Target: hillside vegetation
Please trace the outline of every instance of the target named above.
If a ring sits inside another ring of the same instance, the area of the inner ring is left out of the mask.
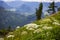
[[[5,40],[60,40],[60,12],[55,13],[57,14],[53,14],[50,16],[45,18],[38,21],[35,21],[29,24],[24,25],[23,27],[19,27],[19,26],[16,28],[14,32],[10,32],[5,38]]]

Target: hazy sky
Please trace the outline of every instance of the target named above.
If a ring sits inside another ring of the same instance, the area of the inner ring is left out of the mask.
[[[53,0],[1,0],[6,2],[17,1],[21,1],[32,2],[52,2]],[[54,0],[56,2],[60,2],[60,0]]]

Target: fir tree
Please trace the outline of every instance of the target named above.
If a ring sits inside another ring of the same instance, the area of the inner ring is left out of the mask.
[[[39,7],[40,8],[36,9],[36,16],[37,20],[40,20],[41,18],[43,7],[43,3],[40,3]]]
[[[55,6],[55,2],[53,1],[50,5],[48,10],[46,10],[50,13],[54,14],[56,12],[55,8],[58,6]]]

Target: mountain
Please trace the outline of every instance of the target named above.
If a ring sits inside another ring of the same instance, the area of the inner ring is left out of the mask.
[[[25,14],[26,13],[30,14],[35,13],[37,7],[38,9],[40,2],[24,2],[23,4],[18,7],[17,8],[17,12],[20,12]],[[48,8],[48,7],[50,4],[51,3],[43,2],[43,13],[45,13]],[[60,7],[59,3],[60,4],[59,2],[55,3],[55,5],[59,7]]]
[[[28,13],[33,11],[32,8],[24,4],[23,5],[19,7],[17,11],[24,13],[22,12],[28,12]]]
[[[3,1],[0,1],[0,7],[7,8],[8,9],[12,7],[8,6],[8,4]]]
[[[34,14],[30,15],[29,14],[28,15],[26,14],[24,15],[24,13],[16,12],[15,11],[9,11],[4,9],[12,9],[13,7],[10,7],[8,4],[2,1],[0,1],[0,29],[2,29],[2,28],[8,28],[8,26],[11,26],[12,28],[15,28],[16,26],[21,26],[28,23],[30,23],[31,21],[35,20],[35,18],[32,18],[29,20],[29,18],[27,18],[32,16],[32,17],[35,17],[35,15]],[[24,11],[21,8],[22,12]],[[28,7],[26,6],[25,8]],[[25,10],[25,9],[24,10]],[[30,10],[30,9],[29,9]],[[29,15],[29,16],[28,16]],[[34,15],[34,16],[33,16]]]
[[[6,10],[3,11],[2,12],[0,11],[0,29],[2,29],[2,28],[8,28],[9,25],[10,26],[14,29],[16,26],[23,26],[25,24],[29,23],[35,20],[35,15],[34,14],[29,16],[21,15],[22,14],[16,13],[16,12],[6,11]],[[33,19],[32,17],[34,17]],[[34,16],[33,16],[34,15]],[[30,19],[29,19],[30,18]]]
[[[16,12],[23,14],[24,13],[25,14],[26,13],[31,14],[35,13],[35,9],[38,8],[39,3],[37,2],[28,2],[18,1],[15,1],[11,2],[7,2],[6,4],[11,7],[16,9]],[[6,7],[6,9],[7,9],[7,8]]]
[[[18,6],[17,11],[22,12],[34,13],[36,8],[38,8],[39,3],[37,2],[38,3],[34,2],[24,2],[24,4],[22,4],[19,8]]]
[[[25,13],[29,13],[30,14],[35,13],[37,7],[38,9],[40,2],[28,2],[18,1],[6,2],[8,3],[1,1],[0,2],[0,6],[1,6],[7,9],[11,9],[15,8],[16,10],[16,12]],[[43,3],[43,13],[47,10],[50,3],[44,2]],[[55,5],[59,6],[60,2],[56,2],[58,3],[55,3]]]
[[[35,13],[36,8],[38,8],[40,3],[41,2],[29,2],[17,1],[7,2],[7,3],[3,1],[0,1],[0,6],[1,6],[7,9],[7,8],[11,9],[9,8],[15,8],[16,10],[16,12],[29,12],[27,13],[31,12],[29,13]],[[50,3],[44,2],[43,3],[43,12],[45,12],[47,10]],[[60,2],[56,2],[55,5],[59,6],[60,6],[59,3],[60,5]]]

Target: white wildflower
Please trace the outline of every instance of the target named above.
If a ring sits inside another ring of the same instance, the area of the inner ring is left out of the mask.
[[[33,28],[38,28],[40,26],[38,25],[37,25]]]
[[[51,27],[49,27],[45,26],[41,28],[45,29],[43,30],[49,30],[53,28]]]
[[[53,22],[53,24],[58,25],[60,25],[58,22]]]
[[[27,28],[28,30],[33,28],[34,29],[38,28],[39,26],[36,24],[33,23],[25,25],[26,26],[26,30]]]
[[[16,27],[17,29],[21,27],[19,26]]]
[[[29,28],[29,30],[36,30],[33,28]]]
[[[14,37],[14,35],[8,35],[7,38]]]
[[[33,32],[34,33],[39,33],[43,31],[42,29],[38,29]]]
[[[27,31],[24,31],[20,34],[23,35],[27,34]]]

